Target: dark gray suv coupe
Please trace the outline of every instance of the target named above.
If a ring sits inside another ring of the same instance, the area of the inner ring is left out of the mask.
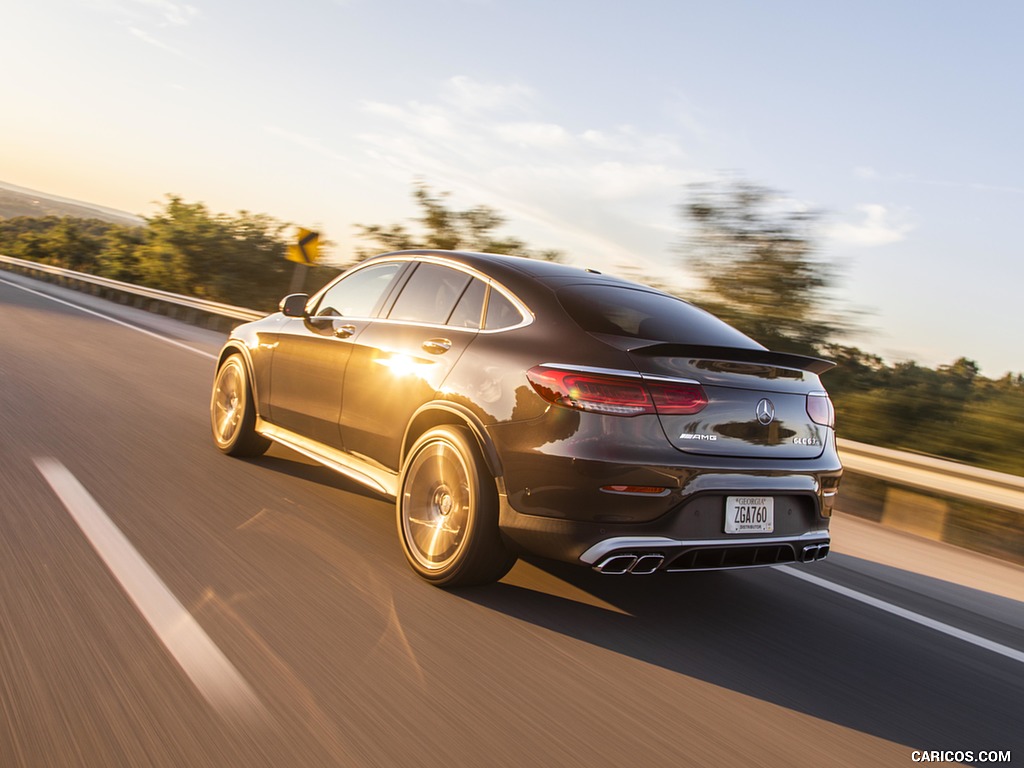
[[[234,329],[220,355],[211,400],[212,433],[219,449],[233,456],[258,456],[275,440],[396,500],[398,536],[410,565],[422,578],[444,587],[499,580],[522,552],[582,564],[604,573],[627,574],[735,568],[819,560],[830,550],[829,519],[842,470],[835,447],[833,407],[818,378],[832,363],[768,350],[717,318],[678,298],[632,282],[559,264],[506,256],[445,251],[408,251],[368,258],[313,295],[288,295],[277,313]]]

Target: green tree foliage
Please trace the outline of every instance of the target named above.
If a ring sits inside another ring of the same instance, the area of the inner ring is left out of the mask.
[[[814,229],[820,212],[780,205],[781,196],[770,189],[734,179],[726,183],[693,185],[691,199],[679,211],[690,225],[690,234],[681,249],[686,262],[704,284],[697,301],[714,313],[771,349],[815,355],[841,328],[838,320],[820,309],[831,305],[828,294],[835,275],[832,265],[815,257]]]
[[[825,382],[836,405],[838,434],[843,437],[875,445],[939,456],[1000,471],[1024,475],[1024,376],[1009,374],[995,381],[982,377],[975,362],[964,357],[932,370],[909,361],[888,366],[879,358],[854,348],[831,345],[825,349],[827,356],[838,362],[838,367],[825,375]]]
[[[181,294],[258,309],[272,309],[288,289],[295,265],[283,258],[288,242],[287,225],[265,215],[242,211],[235,215],[212,213],[203,203],[188,203],[178,196],[168,195],[162,209],[146,220],[146,226],[131,227],[95,220],[70,217],[19,217],[0,221],[0,253]],[[321,284],[338,273],[335,269],[313,268],[313,282]]]
[[[357,257],[364,258],[379,252],[427,248],[434,249],[474,251],[522,256],[553,261],[560,261],[563,255],[557,250],[534,251],[525,242],[515,237],[500,237],[494,232],[506,223],[506,219],[493,208],[482,205],[463,210],[452,210],[445,201],[451,194],[446,192],[435,194],[422,180],[414,185],[413,196],[421,215],[412,219],[418,226],[419,234],[411,233],[402,223],[389,226],[373,225],[358,225],[358,236],[372,243],[372,247],[357,248]]]
[[[188,203],[175,196],[169,196],[164,209],[148,219],[144,240],[137,249],[139,275],[146,284],[166,290],[207,299],[256,307],[272,306],[287,288],[292,265],[284,257],[286,246],[284,231],[287,226],[268,217],[241,211],[237,215],[213,214],[201,203]]]
[[[0,221],[0,249],[9,256],[47,263],[64,268],[86,271],[103,249],[103,241],[107,233],[118,226],[95,219],[84,219],[57,216],[35,217],[22,216]]]

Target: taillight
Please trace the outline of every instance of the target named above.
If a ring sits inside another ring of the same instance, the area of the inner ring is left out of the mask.
[[[814,423],[833,428],[835,417],[833,405],[828,395],[823,392],[816,392],[808,395],[806,409],[809,416]]]
[[[663,415],[695,414],[707,405],[707,398],[700,384],[662,382],[646,382],[639,378],[601,374],[538,366],[527,371],[528,380],[540,396],[552,403],[579,410],[613,415],[630,416],[659,413]]]
[[[662,415],[683,415],[694,414],[702,410],[708,403],[707,397],[701,385],[685,383],[647,382],[647,385],[654,401],[657,412]]]

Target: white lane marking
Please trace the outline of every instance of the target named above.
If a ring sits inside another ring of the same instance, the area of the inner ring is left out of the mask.
[[[827,580],[806,573],[790,566],[776,566],[775,570],[803,580],[820,587],[918,624],[1009,658],[1024,664],[1024,652],[979,636],[912,611],[900,607]]]
[[[53,458],[35,458],[35,464],[117,580],[162,642],[207,701],[224,716],[247,719],[264,711],[257,696],[240,674],[188,612],[69,470]]]
[[[217,356],[213,354],[190,346],[178,341],[129,323],[50,295],[34,289],[0,278],[0,283],[31,293],[50,300],[136,331],[205,357],[216,360]]]

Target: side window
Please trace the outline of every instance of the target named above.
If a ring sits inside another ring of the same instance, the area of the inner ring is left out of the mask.
[[[447,325],[459,327],[478,329],[480,325],[483,304],[487,286],[482,280],[472,279],[471,283],[465,290],[448,320]]]
[[[395,276],[402,267],[401,263],[388,263],[365,267],[342,279],[329,288],[318,303],[315,314],[321,316],[373,317],[386,296],[386,292]]]
[[[524,319],[520,312],[511,301],[498,291],[492,289],[489,294],[484,329],[492,330],[510,327],[516,325]]]
[[[463,293],[472,278],[465,273],[440,265],[428,263],[421,263],[403,288],[389,314],[389,319],[403,320],[441,325],[445,324]]]

